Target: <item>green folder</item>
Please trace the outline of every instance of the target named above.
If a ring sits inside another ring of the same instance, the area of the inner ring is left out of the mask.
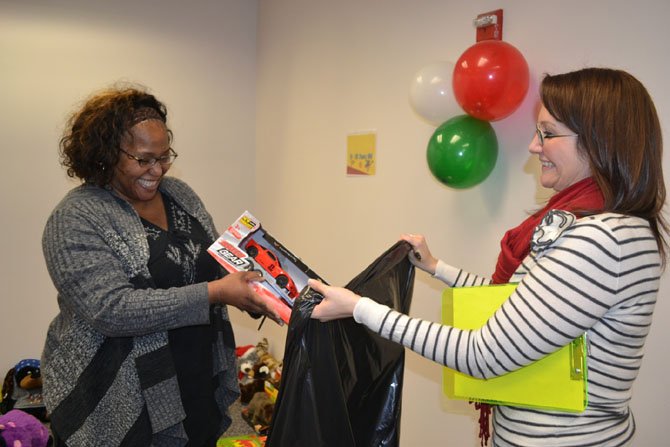
[[[505,375],[489,379],[478,379],[445,367],[443,377],[444,393],[450,398],[501,405],[546,409],[573,412],[582,412],[587,406],[587,384],[586,335],[584,334],[563,348],[533,363]],[[511,294],[515,288],[516,284],[497,285],[453,288],[446,289],[443,294],[442,318],[445,324],[462,329],[477,329],[485,323]]]

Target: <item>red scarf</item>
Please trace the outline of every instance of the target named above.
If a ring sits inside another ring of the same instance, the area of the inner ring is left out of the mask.
[[[552,196],[546,206],[529,217],[518,226],[506,232],[501,241],[501,251],[498,258],[496,268],[492,278],[492,284],[502,284],[507,283],[513,274],[530,251],[530,243],[534,230],[548,212],[553,209],[569,211],[579,216],[589,212],[597,212],[602,210],[604,205],[604,199],[598,186],[593,178],[589,177],[578,182]],[[475,408],[480,410],[480,431],[479,435],[482,446],[486,445],[490,436],[489,425],[490,405],[486,404],[475,403]]]

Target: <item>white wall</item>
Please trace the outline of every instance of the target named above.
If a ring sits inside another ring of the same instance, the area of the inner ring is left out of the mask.
[[[344,284],[405,232],[424,232],[437,253],[446,260],[477,273],[490,274],[494,267],[500,238],[506,229],[518,223],[550,193],[539,189],[536,176],[539,166],[526,151],[534,129],[537,84],[544,72],[561,72],[589,65],[622,67],[640,78],[655,99],[665,132],[670,128],[670,99],[666,93],[670,72],[664,41],[659,34],[670,11],[666,1],[517,1],[373,0],[342,0],[335,2],[307,0],[260,1],[258,30],[257,202],[256,213],[269,230],[331,283]],[[412,75],[426,64],[442,60],[454,62],[476,40],[472,21],[477,14],[500,8],[504,10],[504,39],[518,48],[528,60],[532,80],[529,94],[517,113],[494,124],[500,147],[498,166],[485,182],[469,190],[450,190],[432,178],[425,161],[426,143],[434,129],[416,117],[407,100]],[[408,352],[401,433],[403,445],[477,445],[475,412],[467,404],[445,401],[440,394],[440,367]],[[635,389],[634,407],[638,429],[636,446],[668,445],[663,427],[670,394],[663,380],[669,365],[662,347],[668,344],[668,302],[661,292],[645,362]],[[350,178],[345,175],[346,133],[364,129],[377,129],[377,175],[369,178]],[[439,321],[441,285],[423,274],[418,274],[411,314]],[[663,291],[668,289],[668,275],[663,278]]]
[[[670,70],[660,33],[670,9],[664,0],[631,2],[618,0],[564,1],[357,0],[324,1],[304,0],[117,1],[107,2],[32,0],[28,2],[0,0],[0,133],[3,142],[0,193],[3,256],[0,267],[2,285],[0,374],[22,358],[39,356],[47,325],[56,312],[55,293],[43,264],[39,238],[47,215],[66,190],[73,186],[57,163],[57,143],[66,114],[89,92],[121,78],[143,82],[167,103],[180,157],[172,172],[192,184],[205,200],[221,230],[247,208],[257,215],[270,231],[332,283],[341,284],[349,280],[406,231],[425,233],[437,253],[447,260],[480,274],[492,272],[500,236],[550,194],[537,186],[537,164],[525,150],[533,131],[537,84],[543,72],[559,72],[592,64],[628,69],[645,83],[655,100],[666,132],[670,123],[670,101],[665,88]],[[493,124],[501,146],[497,167],[485,182],[471,190],[453,191],[433,179],[425,163],[425,145],[434,128],[417,118],[407,102],[411,76],[424,65],[439,60],[453,61],[476,40],[471,21],[478,13],[504,8],[504,38],[522,51],[531,66],[531,92],[515,115]],[[408,352],[403,403],[402,444],[475,446],[476,415],[468,405],[440,397],[440,367]],[[670,396],[662,376],[670,366],[662,348],[669,343],[666,275],[633,404],[639,431],[635,446],[665,446],[664,417]],[[363,129],[378,130],[378,175],[368,178],[349,178],[344,175],[346,133]],[[281,356],[286,330],[266,323],[259,334],[254,321],[232,311],[238,344],[252,343],[267,335],[274,351]],[[418,273],[412,315],[438,321],[441,285]]]

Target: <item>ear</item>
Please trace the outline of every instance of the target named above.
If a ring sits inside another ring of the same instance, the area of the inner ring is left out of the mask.
[[[12,409],[15,402],[12,398],[14,390],[14,373],[15,369],[11,368],[7,373],[4,380],[2,388],[2,398],[0,404],[0,414],[6,413]]]

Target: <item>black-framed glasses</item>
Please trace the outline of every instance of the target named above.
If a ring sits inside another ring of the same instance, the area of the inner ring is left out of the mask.
[[[540,146],[544,146],[544,144],[545,140],[550,139],[561,137],[571,137],[578,136],[578,134],[564,134],[558,135],[543,131],[540,129],[539,124],[536,124],[536,134],[537,134]]]
[[[118,149],[129,157],[129,158],[136,160],[138,164],[141,168],[147,167],[153,167],[158,163],[163,166],[171,165],[177,157],[179,155],[170,147],[167,154],[160,157],[142,158],[129,153],[121,148]]]

